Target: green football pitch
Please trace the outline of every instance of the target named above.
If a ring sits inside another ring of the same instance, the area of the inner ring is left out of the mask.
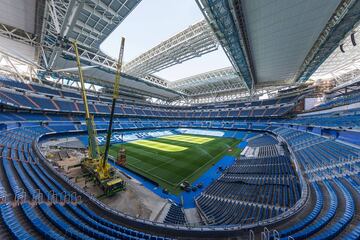
[[[186,180],[192,183],[200,176],[225,155],[237,155],[242,150],[235,148],[242,140],[230,138],[224,138],[209,136],[187,135],[183,134],[181,135],[174,135],[144,140],[139,140],[123,144],[126,150],[126,167],[135,172],[150,179],[169,191],[174,194],[178,194],[181,192],[179,185]],[[116,157],[121,144],[113,144],[110,149],[110,155]],[[233,149],[229,153],[229,148]]]

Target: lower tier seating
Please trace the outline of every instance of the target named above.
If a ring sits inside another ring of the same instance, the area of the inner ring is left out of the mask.
[[[181,207],[178,206],[172,203],[167,214],[164,220],[164,223],[168,223],[182,225],[186,224],[186,220],[185,215]]]
[[[273,151],[264,151],[262,157],[243,158],[237,159],[235,163],[227,169],[222,176],[208,187],[197,200],[198,207],[200,212],[208,223],[217,225],[228,224],[250,224],[274,217],[282,213],[295,204],[300,197],[300,189],[298,180],[292,167],[289,156],[285,156],[275,155]],[[275,145],[266,145],[270,147]]]
[[[10,124],[0,130],[0,200],[1,229],[0,236],[4,239],[151,239],[164,239],[171,232],[170,236],[176,235],[176,230],[160,231],[154,234],[145,227],[140,230],[128,224],[116,222],[103,215],[99,215],[99,209],[86,202],[78,202],[72,193],[73,189],[60,180],[46,167],[33,148],[33,141],[40,135],[46,133],[85,129],[82,125],[75,124],[67,117],[48,114],[48,118],[63,119],[61,123],[46,125],[35,124],[22,127],[16,124]],[[292,224],[280,223],[274,226],[282,239],[291,236],[296,239],[359,239],[360,235],[358,214],[359,208],[359,185],[360,181],[358,160],[360,149],[319,136],[296,130],[280,127],[263,127],[282,137],[288,144],[302,169],[306,179],[315,194],[311,195],[315,200],[306,213],[297,213],[285,221]],[[236,224],[247,225],[278,216],[292,208],[301,196],[299,183],[289,156],[266,156],[268,152],[264,151],[264,157],[239,159],[196,200],[201,213],[205,215],[208,224],[217,224],[216,229],[221,229],[222,226]],[[149,128],[161,126],[167,127],[192,126],[192,121],[182,122],[153,121],[134,119],[120,119],[124,125],[134,129],[142,127],[146,124]],[[169,223],[182,222],[182,213],[174,209],[168,219]],[[15,118],[26,120],[26,115],[16,113]],[[217,126],[213,121],[205,126]],[[107,126],[99,121],[98,126]]]
[[[6,184],[2,188],[2,194],[6,193],[7,197],[3,199],[0,205],[0,209],[2,221],[11,236],[16,239],[39,239],[40,237],[48,239],[165,239],[119,225],[104,219],[93,212],[85,203],[77,202],[73,194],[50,174],[41,163],[32,149],[31,142],[34,136],[50,131],[44,127],[27,128],[23,128],[1,132],[0,149],[2,162],[1,166],[6,176]],[[14,198],[16,201],[9,201]],[[64,204],[67,198],[68,203]],[[73,203],[69,203],[70,199]]]

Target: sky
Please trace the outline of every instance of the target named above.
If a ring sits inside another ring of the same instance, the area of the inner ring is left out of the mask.
[[[120,46],[120,40],[122,36],[126,38],[125,44],[124,59],[125,62],[130,61],[136,57],[188,27],[193,24],[200,21],[204,18],[195,1],[196,0],[142,0],[139,4],[130,14],[99,47],[103,52],[117,59]],[[185,62],[163,70],[154,74],[169,81],[174,81],[186,77],[205,72],[225,67],[232,66],[220,45],[219,50],[212,52],[197,58],[192,59]]]

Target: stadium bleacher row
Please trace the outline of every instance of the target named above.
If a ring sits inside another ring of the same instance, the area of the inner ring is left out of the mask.
[[[255,147],[271,145],[279,143],[278,142],[275,138],[269,135],[265,135],[261,134],[263,135],[259,135],[251,139],[252,140],[248,142],[248,146]]]
[[[161,106],[157,106],[120,102],[114,112],[119,115],[146,117],[161,117],[184,118],[233,118],[238,117],[242,118],[249,117],[264,117],[281,116],[289,112],[293,109],[298,96],[258,101],[238,103],[228,103],[227,105],[211,106],[182,107],[172,108]],[[80,93],[70,92],[62,90],[56,90],[52,88],[43,86],[39,86],[35,84],[28,84],[0,79],[0,83],[4,86],[0,88],[0,100],[1,104],[28,109],[44,110],[62,112],[84,112],[84,107]],[[89,108],[90,112],[98,114],[110,114],[110,105],[111,99],[97,96],[88,96],[89,103]]]
[[[344,94],[334,97],[336,98],[331,98],[328,100],[312,109],[317,111],[319,110],[331,108],[344,105],[348,105],[354,103],[356,103],[360,101],[360,92],[356,91],[353,92]]]
[[[167,214],[164,220],[164,223],[169,224],[173,224],[182,225],[186,224],[186,218],[182,208],[181,207],[174,204],[171,204],[171,205]]]
[[[259,145],[264,142],[270,145],[264,145],[260,156],[248,158],[244,157],[239,159],[225,171],[223,175],[207,188],[196,201],[200,212],[208,223],[217,225],[226,224],[250,224],[274,217],[294,206],[301,194],[298,180],[292,167],[289,155],[282,156],[271,147],[277,146],[272,144],[277,141],[266,135],[254,138],[250,143],[253,141],[252,145]],[[223,211],[215,210],[223,208],[224,203],[227,207]]]
[[[329,176],[340,176],[343,174],[355,172],[360,170],[359,166],[360,150],[358,148],[334,141],[317,135],[301,131],[284,128],[280,128],[273,131],[284,138],[292,147],[294,153],[304,168],[305,172],[314,176],[311,178],[325,178]],[[337,168],[341,165],[341,169]]]
[[[294,172],[289,164],[282,164],[290,162],[287,156],[273,157],[246,158],[241,159],[241,163],[235,163],[218,182],[218,187],[212,186],[213,191],[206,195],[207,190],[197,200],[199,204],[205,206],[203,211],[210,211],[209,223],[224,224],[249,224],[276,216],[282,213],[292,206],[300,196]],[[25,192],[28,199],[38,198],[35,189],[40,189],[46,199],[49,191],[58,189],[59,199],[63,198],[61,184],[57,183],[38,162],[36,157],[29,144],[38,135],[47,132],[57,132],[75,130],[85,130],[84,126],[73,124],[68,117],[49,114],[47,116],[41,115],[40,120],[47,117],[64,120],[47,126],[27,127],[17,128],[13,130],[5,130],[1,132],[3,146],[2,153],[9,157],[7,161],[3,158],[4,169],[8,172],[6,177],[13,180],[9,184],[10,188],[3,187],[2,194],[11,193],[21,199]],[[342,159],[350,155],[354,157],[358,156],[359,151],[355,148],[312,134],[282,127],[264,127],[279,135],[289,143],[308,175],[312,176],[310,171],[315,171],[317,176],[322,176],[335,167],[328,162],[344,164]],[[44,204],[40,204],[33,207],[36,213],[52,217],[49,208],[57,213],[59,206],[48,206]],[[150,128],[159,128],[159,126],[174,127],[182,126],[170,121],[159,121],[155,124],[152,120],[148,120]],[[121,121],[128,123],[123,128],[130,126],[134,129],[145,126],[137,119],[138,123],[132,122],[134,119],[129,118]],[[216,209],[223,209],[227,206],[228,214],[232,214],[236,210],[242,210],[243,214],[234,216],[228,215],[222,211],[217,213]],[[56,215],[51,222],[51,226],[55,225],[56,221],[66,219],[66,216]],[[339,178],[346,179],[347,174],[354,170],[350,167],[348,172],[338,173]],[[13,113],[16,119],[26,119],[26,114]],[[322,157],[312,155],[314,151],[308,150],[316,146],[320,148],[315,152]],[[63,229],[68,228],[60,225],[53,230],[63,233]],[[349,175],[355,182],[359,182],[359,175]],[[36,183],[41,177],[50,181],[40,184]],[[350,194],[348,210],[351,212],[351,199],[357,199]],[[270,146],[274,144],[273,140],[262,140]],[[191,120],[183,125],[193,128]],[[175,216],[170,221],[182,221]],[[328,170],[318,169],[326,164]],[[15,171],[20,178],[16,179],[13,175]],[[336,180],[328,180],[332,184],[336,184]],[[7,210],[10,206],[4,206],[4,214]],[[80,226],[73,226],[75,232]],[[97,127],[106,126],[105,122]],[[325,226],[319,226],[319,231]],[[87,234],[92,234],[89,228]],[[206,205],[213,206],[206,209]],[[310,222],[304,226],[311,226]],[[233,189],[242,189],[237,192]],[[343,190],[347,195],[349,191]],[[257,168],[251,167],[258,164]],[[257,169],[255,172],[249,169]],[[347,234],[353,234],[349,230]],[[252,192],[257,194],[246,194]],[[324,196],[328,194],[321,192]],[[313,181],[313,185],[318,184]],[[24,182],[28,182],[25,186]]]
[[[259,151],[258,156],[260,157],[275,156],[279,155],[278,148],[277,149],[276,145],[264,145],[259,147]]]
[[[306,125],[315,126],[332,127],[337,128],[360,128],[360,123],[358,120],[360,116],[360,109],[353,109],[355,110],[338,111],[333,113],[317,114],[306,116],[297,117],[297,118],[289,120],[284,120],[281,122],[292,124]]]
[[[360,149],[354,147],[305,132],[286,128],[276,128],[272,130],[284,139],[293,150],[296,157],[299,162],[304,169],[305,175],[315,189],[316,195],[316,204],[311,212],[305,218],[295,225],[279,231],[280,236],[285,239],[290,235],[296,239],[308,238],[310,236],[315,236],[315,239],[330,239],[336,236],[340,239],[358,239],[360,235],[359,229],[360,225],[357,217],[355,217],[355,203],[359,198],[359,185],[354,184],[354,179],[359,182],[359,167],[358,162]],[[330,207],[324,207],[324,195]],[[324,191],[319,190],[319,185],[323,185]],[[347,227],[351,221],[354,227]],[[342,199],[343,206],[339,204],[340,199]],[[343,164],[340,169],[338,164]]]
[[[21,239],[42,238],[57,239],[69,238],[88,239],[164,239],[148,232],[138,231],[120,223],[116,223],[97,213],[98,209],[76,199],[65,185],[54,177],[39,159],[31,144],[40,134],[86,130],[81,114],[68,114],[67,111],[81,113],[83,106],[79,93],[32,84],[14,83],[17,91],[11,90],[2,79],[4,85],[0,92],[1,104],[7,108],[12,108],[17,111],[7,110],[0,113],[1,144],[0,149],[2,161],[0,193],[1,199],[1,225],[8,230],[0,232],[4,239],[11,237]],[[337,236],[345,239],[357,239],[360,235],[356,201],[359,197],[359,149],[321,136],[294,129],[268,125],[272,123],[294,123],[306,125],[319,122],[322,117],[321,125],[342,126],[356,126],[357,111],[345,114],[341,122],[334,121],[336,115],[317,116],[280,120],[275,118],[265,119],[239,120],[243,113],[250,111],[245,116],[264,116],[264,112],[273,110],[278,113],[291,104],[296,98],[279,99],[244,103],[228,103],[226,107],[210,106],[202,106],[198,109],[184,108],[180,112],[162,107],[154,107],[122,103],[115,121],[114,127],[118,129],[198,128],[235,129],[240,128],[270,131],[285,141],[300,165],[316,200],[310,211],[292,226],[279,224],[275,227],[279,235],[285,239],[289,236],[299,239],[314,237],[318,239],[328,239]],[[257,157],[242,158],[226,170],[222,176],[211,185],[196,199],[197,205],[209,226],[214,225],[218,228],[225,225],[242,226],[256,224],[265,220],[273,219],[292,209],[301,197],[300,185],[289,155],[279,152],[279,141],[266,135],[249,140],[249,146],[260,148]],[[163,223],[181,225],[187,222],[181,207],[172,204]],[[91,110],[95,113],[108,113],[109,107],[107,99],[101,96],[91,96]],[[108,120],[106,115],[97,114],[94,119],[98,129],[106,129]],[[227,117],[238,117],[230,120],[220,119]],[[29,107],[40,111],[28,112]],[[294,218],[301,213],[295,212]]]

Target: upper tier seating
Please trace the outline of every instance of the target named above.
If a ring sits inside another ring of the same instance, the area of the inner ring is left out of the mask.
[[[358,121],[360,117],[360,109],[355,109],[353,110],[349,110],[331,113],[324,114],[310,115],[311,116],[298,117],[294,119],[288,120],[284,120],[283,122],[302,125],[322,126],[326,127],[345,128],[359,128],[360,126],[360,122]]]
[[[0,239],[165,239],[157,235],[172,236],[176,235],[175,229],[158,230],[154,235],[144,222],[141,227],[132,225],[130,220],[110,220],[105,209],[95,205],[89,200],[80,203],[72,192],[76,190],[59,178],[39,157],[33,147],[33,141],[41,134],[52,132],[63,132],[87,129],[78,122],[83,121],[83,115],[55,114],[58,110],[65,112],[77,112],[84,108],[78,94],[58,89],[47,91],[47,87],[34,87],[33,84],[10,83],[23,91],[14,91],[6,87],[0,89],[0,98],[2,106],[18,110],[9,112],[5,111],[0,113],[0,219]],[[240,127],[271,131],[283,139],[289,146],[309,186],[310,197],[307,201],[306,211],[294,212],[292,216],[270,225],[278,231],[280,239],[287,239],[290,235],[296,239],[360,239],[360,222],[358,217],[360,189],[360,149],[334,140],[306,132],[284,127],[268,126],[267,122],[279,120],[256,119],[248,120],[234,119],[240,116],[266,116],[267,112],[277,116],[292,104],[279,106],[282,102],[291,103],[296,100],[283,98],[252,102],[225,103],[225,107],[212,105],[203,105],[198,108],[180,108],[176,110],[161,106],[136,105],[123,103],[117,107],[117,113],[128,116],[116,116],[114,126],[119,129],[160,128],[172,127],[177,128],[187,127],[231,129]],[[283,213],[291,209],[302,196],[298,179],[288,155],[283,156],[274,146],[277,141],[263,139],[253,143],[261,149],[261,157],[251,158],[241,158],[197,198],[196,203],[208,224],[219,224],[214,232],[229,224],[251,224],[275,217],[281,217]],[[283,121],[297,121],[301,124],[309,124],[340,127],[347,126],[358,126],[357,113],[335,118],[334,114],[327,117],[322,116]],[[92,111],[96,113],[109,113],[109,98],[91,96]],[[174,209],[166,216],[169,223],[183,224],[183,218],[178,209]],[[103,129],[107,128],[107,115],[95,115],[96,126]],[[38,109],[51,109],[42,113],[24,112],[25,108]],[[246,134],[246,138],[252,139],[255,134]],[[45,95],[57,95],[55,91],[59,91],[58,97],[49,97]],[[203,119],[208,117],[225,119]],[[149,116],[162,118],[145,118]],[[211,232],[207,237],[213,237]],[[183,118],[197,118],[187,120]],[[39,121],[45,124],[40,126]]]
[[[235,102],[221,103],[212,107],[205,105],[199,105],[192,107],[177,107],[176,111],[172,108],[158,105],[158,106],[151,105],[147,103],[137,104],[120,101],[114,113],[121,115],[133,116],[160,117],[197,118],[228,118],[249,117],[254,118],[283,116],[292,110],[299,96],[292,96],[282,98],[239,103]],[[43,85],[22,83],[0,77],[0,104],[40,110],[49,110],[65,112],[84,112],[84,107],[82,101],[81,94],[66,90],[53,88]],[[90,95],[88,97],[90,112],[98,114],[103,113],[110,114],[111,95],[107,98]]]
[[[45,127],[26,127],[1,131],[1,152],[3,169],[0,173],[6,181],[2,182],[2,194],[9,195],[8,200],[16,196],[20,199],[26,198],[20,206],[14,207],[10,206],[10,210],[5,205],[2,215],[4,227],[8,229],[4,234],[31,238],[65,236],[77,237],[81,239],[118,238],[118,236],[125,236],[149,239],[150,235],[114,223],[98,215],[84,203],[60,205],[56,203],[49,205],[43,203],[28,206],[28,200],[38,199],[38,188],[43,195],[43,199],[53,199],[53,191],[60,201],[70,196],[69,190],[50,173],[36,155],[32,148],[31,143],[34,138],[40,134],[51,131],[58,132],[80,129],[68,121],[72,121],[70,117],[52,114],[42,115],[33,115],[22,113],[12,113],[8,118],[25,119],[31,116],[35,119],[58,119],[65,122],[54,123]],[[268,128],[288,141],[298,159],[299,163],[303,166],[310,180],[321,180],[310,185],[316,190],[316,198],[330,199],[332,208],[325,208],[328,200],[318,203],[308,215],[302,218],[296,225],[278,226],[277,229],[282,237],[293,236],[317,236],[321,239],[327,239],[335,237],[354,239],[359,237],[358,225],[354,217],[356,199],[359,199],[359,192],[355,195],[354,190],[360,182],[359,175],[353,175],[359,165],[351,162],[359,153],[358,149],[311,134],[291,129],[272,127]],[[218,180],[197,199],[197,203],[208,216],[207,223],[228,224],[249,224],[279,215],[291,207],[300,197],[300,190],[289,160],[287,156],[248,158],[240,159]],[[126,126],[141,127],[146,123],[155,128],[164,125],[169,126],[177,121],[158,121],[133,119],[121,119],[116,120],[126,123]],[[336,164],[344,164],[346,170],[342,172],[334,171]],[[180,122],[192,127],[193,121]],[[256,170],[242,171],[252,167]],[[98,117],[98,121],[104,121],[103,117]],[[174,126],[179,128],[180,120]],[[324,176],[331,178],[324,182]],[[339,201],[345,202],[341,208]],[[350,157],[349,161],[340,160]],[[12,220],[20,224],[12,224]],[[336,209],[335,216],[332,209]],[[213,123],[205,126],[211,127]],[[249,138],[254,138],[250,133]],[[243,214],[235,214],[239,211]],[[84,126],[80,127],[85,130]]]
[[[325,102],[317,106],[310,110],[319,110],[336,107],[339,106],[346,105],[358,102],[360,102],[360,92],[354,92],[356,91],[338,96],[334,98],[332,98]]]

